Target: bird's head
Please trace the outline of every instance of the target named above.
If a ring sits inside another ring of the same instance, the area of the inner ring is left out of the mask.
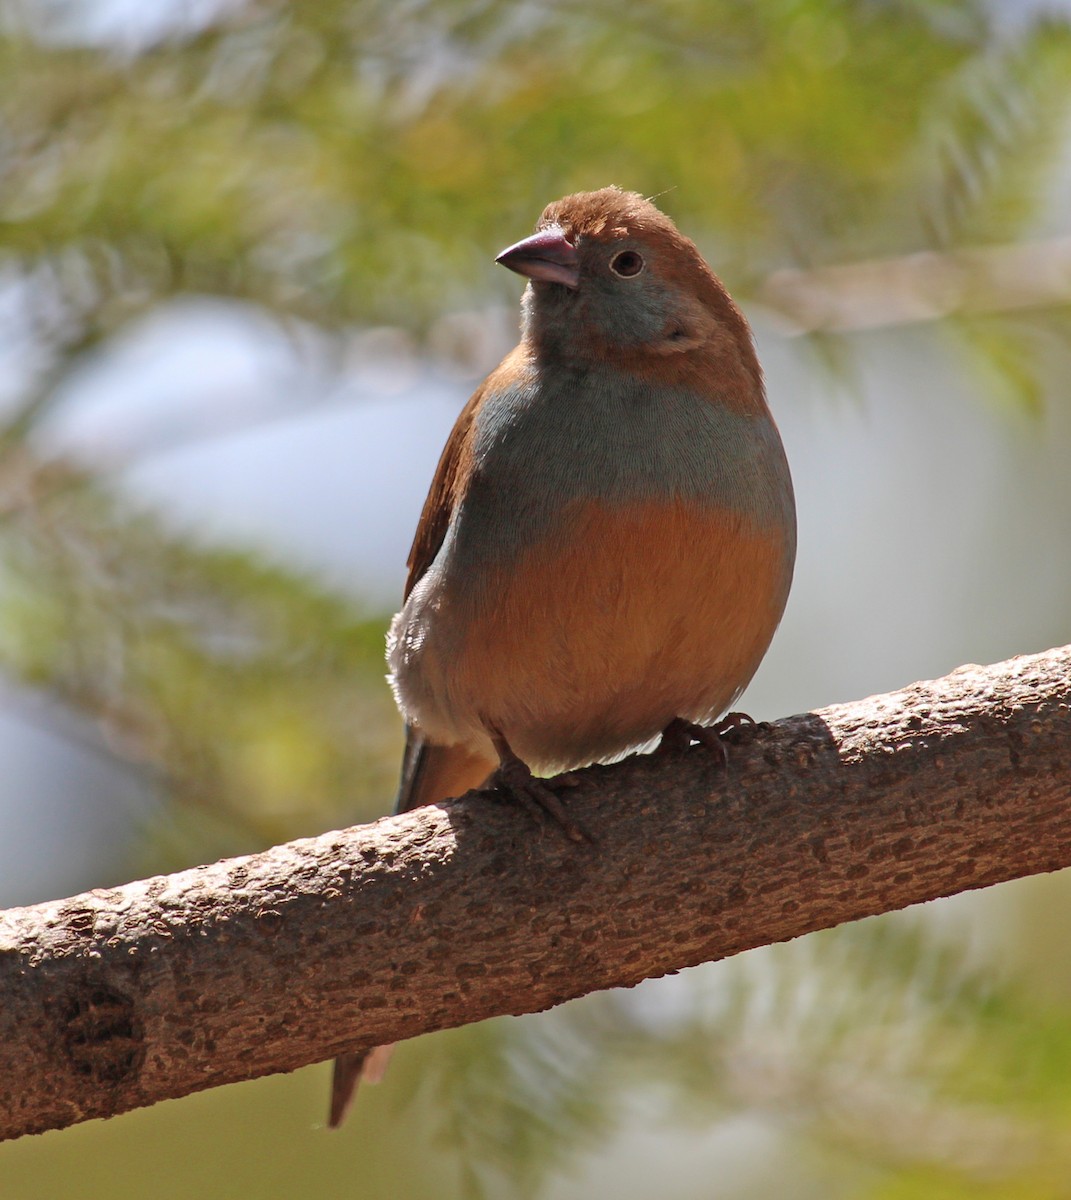
[[[663,376],[695,370],[702,360],[715,359],[722,370],[729,363],[757,382],[761,379],[746,321],[696,248],[656,206],[638,194],[611,187],[564,197],[545,208],[533,235],[503,250],[495,260],[531,280],[523,301],[525,338],[539,352],[548,352],[570,361],[604,360],[629,369],[658,368]]]

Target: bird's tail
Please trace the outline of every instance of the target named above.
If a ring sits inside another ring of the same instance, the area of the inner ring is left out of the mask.
[[[400,813],[419,806],[458,796],[484,783],[497,764],[460,746],[442,746],[429,744],[415,727],[409,725],[395,812]],[[337,1128],[343,1123],[360,1081],[378,1082],[385,1070],[393,1047],[388,1045],[338,1056],[334,1062],[328,1127]]]
[[[407,729],[407,740],[402,767],[402,773],[395,811],[401,813],[420,806],[459,796],[485,783],[498,764],[459,745],[444,746],[427,743],[420,732],[410,725]]]
[[[329,1128],[340,1128],[352,1103],[358,1084],[363,1080],[376,1084],[382,1079],[393,1051],[393,1044],[341,1055],[334,1059],[330,1101]]]

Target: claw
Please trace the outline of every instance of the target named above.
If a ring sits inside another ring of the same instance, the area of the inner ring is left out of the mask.
[[[528,766],[513,752],[505,738],[497,729],[491,728],[490,733],[501,763],[488,781],[487,790],[503,790],[538,819],[548,816],[571,841],[596,844],[596,839],[583,825],[570,816],[559,798],[551,788],[550,783],[564,787],[576,786],[579,781],[577,772],[567,772],[549,781],[535,777]]]
[[[749,714],[742,712],[729,712],[711,727],[721,738],[737,743],[747,740],[762,728],[769,728],[768,722],[756,722]]]
[[[655,752],[661,754],[687,749],[693,742],[697,742],[718,756],[723,766],[728,764],[727,742],[735,743],[742,740],[741,734],[744,730],[757,731],[760,727],[749,715],[741,712],[731,712],[717,722],[708,726],[688,721],[683,718],[674,718],[663,731],[660,743]]]

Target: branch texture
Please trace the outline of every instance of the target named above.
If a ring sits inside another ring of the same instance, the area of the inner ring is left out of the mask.
[[[850,920],[1071,863],[1071,646],[985,668],[970,666],[902,691],[783,720],[731,750],[727,769],[703,748],[589,769],[564,799],[599,842],[578,847],[509,804],[474,796],[208,866],[0,914],[0,1136],[11,1137],[108,1115],[228,1082],[289,1070],[349,1050],[499,1015],[541,1010],[592,990],[623,985]]]

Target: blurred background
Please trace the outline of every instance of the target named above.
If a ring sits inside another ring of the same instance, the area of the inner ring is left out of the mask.
[[[421,502],[457,409],[515,338],[520,281],[492,263],[561,194],[612,183],[651,194],[697,242],[751,318],[795,478],[800,516],[799,570],[785,622],[742,706],[766,719],[1071,641],[1071,3],[1018,0],[669,0],[663,3],[470,0],[0,0],[0,905],[25,904],[375,818],[391,805],[402,733],[384,681],[383,640]],[[1023,881],[824,933],[533,1017],[495,1021],[405,1044],[382,1086],[366,1088],[342,1134],[324,1132],[328,1069],[323,1065],[0,1146],[0,1200],[100,1197],[541,1198],[1053,1200],[1071,1193],[1071,880],[1062,875]]]

